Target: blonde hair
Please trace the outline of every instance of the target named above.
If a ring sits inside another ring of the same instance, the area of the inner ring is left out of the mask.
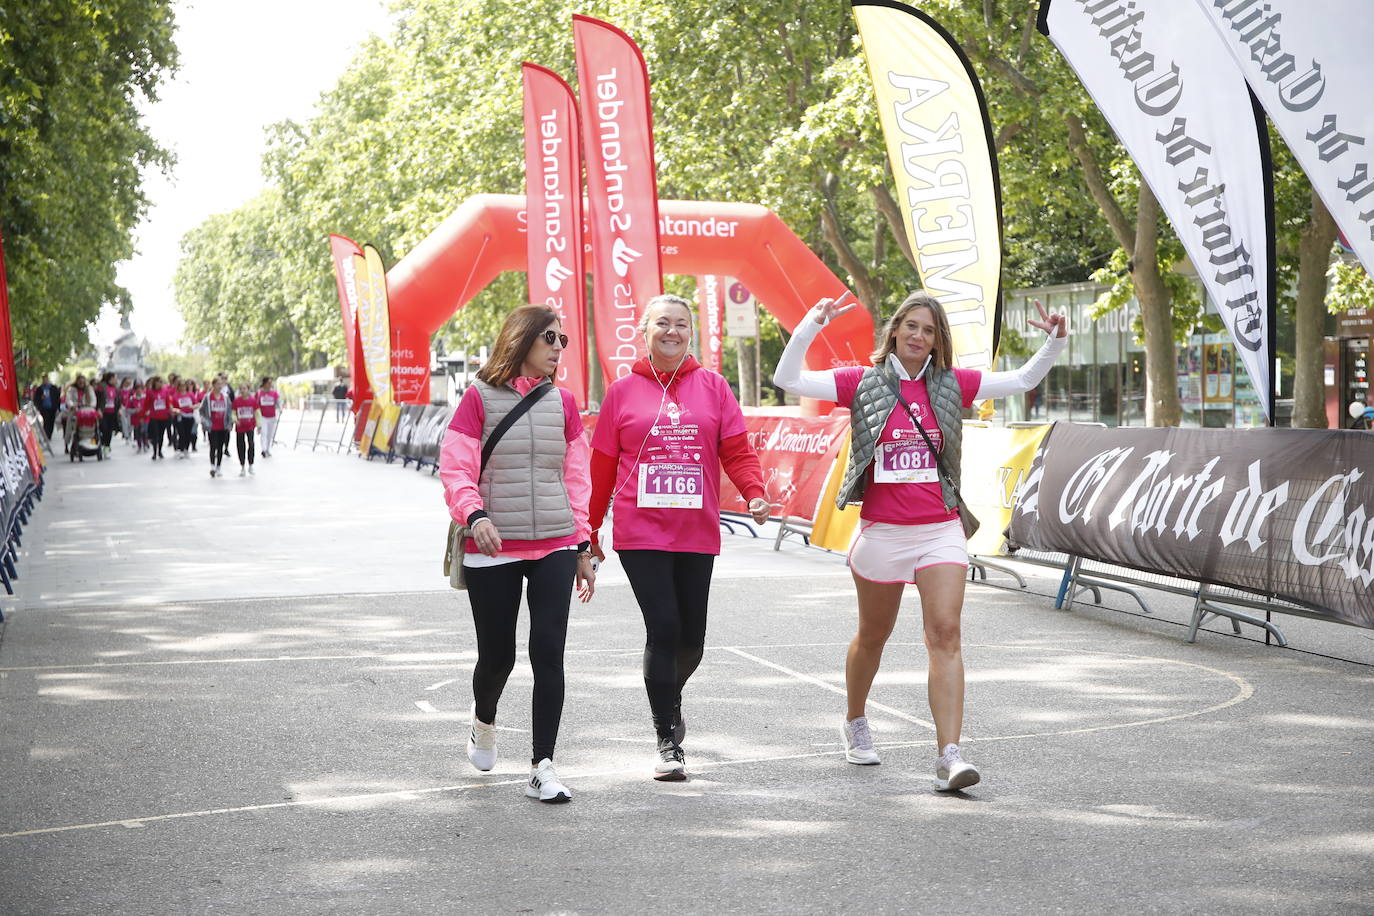
[[[873,366],[879,366],[895,349],[893,336],[909,313],[918,308],[926,308],[930,310],[936,326],[936,338],[932,351],[931,367],[941,371],[951,368],[953,363],[953,351],[952,336],[947,316],[943,307],[935,297],[924,291],[916,291],[907,296],[884,325],[880,344],[870,356]]]
[[[696,317],[690,302],[683,297],[671,294],[662,294],[653,297],[646,303],[643,313],[639,322],[638,329],[641,336],[647,336],[651,310],[654,306],[673,305],[681,306],[687,311],[690,328],[689,332],[694,338]]]
[[[528,304],[513,309],[507,316],[497,336],[491,356],[477,373],[477,379],[498,388],[520,375],[526,358],[537,336],[559,320],[557,313],[549,306]]]

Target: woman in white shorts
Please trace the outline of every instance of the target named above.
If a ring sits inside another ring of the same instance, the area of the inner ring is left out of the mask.
[[[990,372],[953,368],[952,336],[941,304],[926,292],[908,296],[885,325],[870,367],[851,367],[822,371],[803,371],[804,353],[824,325],[840,311],[832,300],[822,299],[797,327],[776,368],[774,384],[794,394],[832,401],[851,410],[851,452],[837,505],[862,502],[860,530],[848,557],[857,593],[859,626],[846,658],[847,717],[842,729],[847,761],[860,765],[880,762],[865,715],[866,702],[888,638],[894,627],[906,583],[916,584],[921,600],[925,644],[929,653],[928,696],[937,739],[936,789],[951,791],[970,787],[981,779],[977,768],[962,760],[959,744],[965,698],[960,623],[969,554],[955,499],[962,442],[961,410],[982,399],[1022,393],[1038,386],[1068,341],[1065,316],[1040,309],[1041,319],[1029,322],[1049,335],[1041,349],[1018,371]],[[951,485],[940,480],[939,462],[953,479]]]

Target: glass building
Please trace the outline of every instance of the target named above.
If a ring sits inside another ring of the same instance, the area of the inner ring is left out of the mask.
[[[1143,343],[1136,342],[1132,327],[1140,311],[1136,299],[1094,321],[1091,317],[1092,305],[1107,288],[1091,282],[1013,290],[1005,295],[1003,326],[1018,332],[1032,353],[1043,342],[1043,332],[1028,325],[1028,319],[1038,317],[1037,300],[1050,312],[1062,312],[1069,317],[1070,343],[1043,382],[1033,391],[997,401],[992,423],[1069,421],[1100,423],[1110,426],[1145,425],[1145,356]],[[1226,333],[1199,333],[1177,348],[1176,376],[1185,427],[1248,427],[1265,425],[1260,400]],[[1014,369],[1023,363],[1027,354],[1013,354],[1004,343],[996,369]]]

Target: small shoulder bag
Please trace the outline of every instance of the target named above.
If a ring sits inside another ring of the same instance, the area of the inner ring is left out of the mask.
[[[446,544],[443,567],[452,588],[464,590],[466,586],[463,562],[466,540],[472,534],[468,526],[451,519]],[[526,394],[492,431],[483,446],[478,478],[478,482],[496,445],[515,422],[549,391],[554,388],[553,383],[538,385]]]

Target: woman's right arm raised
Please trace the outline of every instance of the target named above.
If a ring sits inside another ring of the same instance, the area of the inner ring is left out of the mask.
[[[836,400],[837,394],[833,371],[808,371],[803,369],[805,354],[813,340],[828,321],[846,309],[837,309],[835,300],[822,299],[809,311],[807,315],[796,327],[777,365],[773,378],[774,384],[786,391],[800,396],[832,401]]]

